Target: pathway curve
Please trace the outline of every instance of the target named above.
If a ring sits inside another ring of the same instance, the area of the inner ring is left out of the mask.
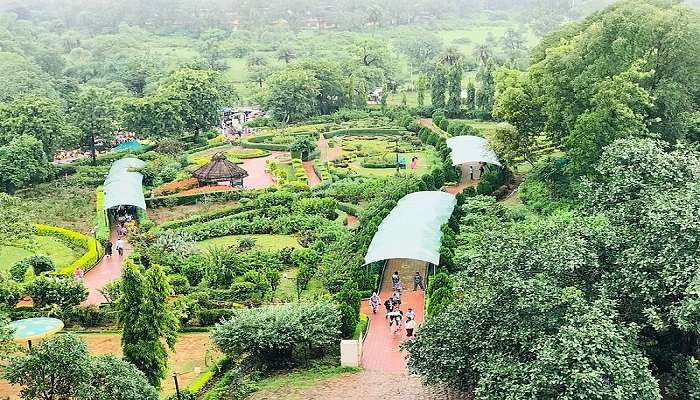
[[[367,300],[363,300],[361,311],[370,316],[370,326],[363,346],[362,365],[365,369],[389,372],[405,372],[406,366],[405,353],[399,350],[399,344],[407,339],[403,328],[398,334],[392,334],[387,321],[383,304],[377,312],[373,314]],[[413,276],[417,270],[425,278],[427,264],[421,261],[404,259],[391,259],[385,269],[380,295],[382,301],[392,294],[391,275],[394,271],[398,271],[404,288],[401,298],[401,309],[405,314],[408,308],[412,308],[416,313],[416,321],[419,325],[423,319],[424,299],[424,292],[420,290],[413,292]]]
[[[269,156],[242,160],[243,162],[240,166],[247,171],[249,175],[242,181],[245,188],[254,189],[265,188],[275,185],[272,176],[266,170],[266,164],[267,160],[274,160],[278,156],[289,153],[277,151],[273,151]]]
[[[313,163],[310,161],[304,161],[302,164],[308,179],[308,183],[310,187],[314,187],[320,184],[321,182],[320,178],[317,175],[313,167]]]
[[[98,305],[106,301],[105,297],[99,291],[108,283],[121,277],[121,269],[123,260],[131,254],[132,248],[125,238],[125,247],[124,254],[121,258],[115,248],[111,257],[103,257],[100,262],[87,272],[84,276],[84,282],[89,291],[89,295],[82,305]],[[113,229],[111,233],[111,239],[113,246],[117,239],[116,230]]]
[[[460,167],[462,171],[461,175],[461,179],[457,186],[449,186],[445,187],[445,191],[454,195],[461,193],[464,189],[468,187],[472,187],[476,188],[478,184],[479,180],[478,163],[471,164],[473,165],[475,172],[475,179],[470,179],[469,170],[469,164],[462,164]]]
[[[422,126],[427,128],[436,133],[444,137],[448,137],[449,135],[433,123],[432,119],[422,118],[419,119],[417,119],[417,123]]]

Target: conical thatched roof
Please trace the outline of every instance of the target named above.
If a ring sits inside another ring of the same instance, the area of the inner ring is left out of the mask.
[[[227,159],[225,154],[219,152],[213,155],[210,162],[193,172],[194,177],[201,181],[209,181],[213,182],[229,180],[239,180],[248,176],[248,172],[241,168]]]

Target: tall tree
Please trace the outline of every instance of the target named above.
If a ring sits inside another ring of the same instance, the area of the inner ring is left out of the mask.
[[[24,134],[14,138],[6,146],[0,146],[0,191],[11,193],[31,183],[41,182],[49,175],[50,167],[47,156],[44,152],[42,143],[34,137]]]
[[[316,100],[320,92],[320,82],[308,72],[304,70],[291,68],[280,71],[272,75],[265,83],[263,95],[263,103],[266,109],[270,110],[276,118],[282,121],[289,122],[298,121],[310,116],[314,113]]]
[[[424,73],[420,73],[417,78],[416,83],[417,98],[418,106],[420,107],[424,106],[425,98],[425,91],[427,87],[427,78]]]
[[[14,137],[24,134],[30,135],[41,141],[46,155],[51,158],[57,149],[67,142],[68,137],[64,115],[61,105],[58,101],[50,98],[34,96],[23,96],[5,104],[0,104],[0,146],[9,143]]]
[[[112,138],[116,125],[117,108],[110,92],[104,89],[91,86],[81,88],[78,98],[73,117],[78,128],[80,129],[82,142],[88,147],[91,153],[93,164],[96,164],[97,146],[98,141],[109,142]]]
[[[183,68],[172,73],[162,84],[159,88],[160,94],[166,98],[177,101],[180,106],[180,115],[186,131],[197,137],[203,132],[218,124],[220,116],[218,110],[230,100],[230,96],[235,94],[222,84],[218,75],[214,71],[198,70]]]
[[[462,75],[462,66],[459,62],[452,65],[448,66],[447,79],[447,94],[448,100],[446,106],[447,114],[451,117],[458,117],[462,111],[460,110],[462,101],[461,97],[462,91],[461,87]]]
[[[431,102],[434,109],[445,109],[445,94],[447,87],[447,82],[446,71],[444,66],[440,64],[437,64],[432,73],[431,80]]]
[[[123,126],[130,131],[137,132],[144,134],[150,137],[159,139],[166,138],[180,138],[185,128],[181,113],[183,106],[180,100],[176,98],[168,98],[162,93],[157,93],[141,98],[127,98],[122,102],[123,118]]]
[[[319,82],[319,91],[316,100],[318,110],[320,114],[330,114],[336,111],[345,105],[347,101],[345,94],[345,89],[343,86],[343,80],[340,66],[336,63],[331,61],[320,59],[306,59],[298,61],[294,66],[307,71]]]
[[[466,91],[466,95],[465,104],[467,108],[468,111],[473,111],[475,108],[475,98],[476,90],[474,84],[472,80],[469,80],[467,84]]]
[[[130,261],[125,264],[122,279],[122,295],[119,301],[119,311],[120,321],[123,325],[122,344],[124,358],[133,364],[146,375],[147,381],[158,389],[167,370],[167,353],[165,345],[173,349],[175,343],[178,324],[170,305],[167,300],[170,291],[170,287],[163,271],[158,265],[152,265],[143,275],[134,264]]]

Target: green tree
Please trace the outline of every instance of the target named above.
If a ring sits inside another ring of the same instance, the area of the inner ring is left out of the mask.
[[[90,368],[90,384],[91,388],[89,399],[98,400],[156,400],[160,397],[158,391],[148,383],[144,374],[133,365],[112,355],[104,355],[93,358]]]
[[[441,65],[436,65],[432,73],[431,82],[430,81],[431,89],[431,102],[435,110],[436,109],[445,109],[445,94],[447,87],[447,80],[445,67]]]
[[[112,139],[116,124],[117,109],[114,104],[114,100],[110,92],[104,89],[91,86],[86,86],[81,89],[75,106],[74,115],[75,124],[79,129],[81,133],[81,142],[88,147],[91,153],[93,164],[96,164],[97,146],[98,141],[108,142]]]
[[[34,96],[23,96],[4,104],[0,104],[0,146],[9,143],[14,137],[25,134],[30,135],[42,142],[44,151],[48,157],[52,157],[56,150],[69,141],[62,107],[58,101],[50,98]]]
[[[186,131],[197,137],[203,132],[219,123],[220,116],[218,110],[228,102],[236,94],[231,89],[226,87],[219,79],[219,75],[212,71],[184,68],[176,71],[166,78],[158,89],[159,94],[165,99],[174,101],[179,107],[180,117]]]
[[[474,84],[472,80],[469,80],[467,84],[466,91],[466,95],[465,104],[467,108],[468,111],[472,111],[475,110],[475,92],[476,92]]]
[[[301,120],[314,114],[316,100],[319,95],[321,87],[319,81],[312,75],[308,71],[296,69],[287,69],[279,72],[272,75],[266,80],[263,95],[263,104],[266,109],[270,110],[277,119],[286,122],[293,122]]]
[[[300,68],[310,73],[319,83],[319,90],[316,99],[317,106],[319,114],[331,114],[344,106],[347,102],[340,65],[334,62],[321,59],[305,59],[295,63],[295,66]]]
[[[461,89],[462,73],[462,65],[458,62],[448,67],[447,76],[447,96],[448,98],[446,106],[447,114],[452,117],[460,116],[461,110],[460,111],[462,101],[461,97],[462,87]]]
[[[129,98],[123,101],[122,105],[123,115],[123,124],[126,129],[144,134],[150,137],[159,139],[168,138],[172,138],[177,139],[181,137],[185,127],[180,111],[184,108],[180,100],[173,98],[167,98],[163,93],[157,93],[149,96],[138,98]]]
[[[418,75],[416,82],[417,102],[419,107],[423,107],[425,100],[425,91],[427,87],[427,77],[422,73]]]
[[[5,369],[4,376],[10,383],[22,385],[21,395],[22,399],[60,400],[78,398],[83,398],[89,393],[90,369],[90,356],[86,346],[79,338],[71,334],[63,334],[42,340],[26,353],[13,359]]]
[[[39,140],[32,136],[24,134],[13,138],[6,146],[0,146],[0,190],[11,193],[32,183],[37,183],[42,181],[49,175],[50,167],[48,159],[43,149],[43,145]]]
[[[178,321],[173,312],[167,300],[170,293],[170,287],[162,270],[159,266],[153,265],[142,274],[132,262],[128,261],[124,268],[122,278],[122,295],[118,301],[120,321],[123,327],[122,338],[122,345],[124,358],[133,364],[144,374],[151,385],[159,388],[167,370],[167,353],[165,344],[172,350],[176,339]]]

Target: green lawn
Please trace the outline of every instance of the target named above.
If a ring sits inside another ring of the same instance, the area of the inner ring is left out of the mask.
[[[298,268],[289,268],[291,269],[285,270],[274,295],[274,300],[277,302],[293,302],[297,301],[296,281],[296,277],[298,273]],[[301,300],[313,301],[317,299],[320,294],[326,292],[322,282],[318,277],[313,277],[309,283],[308,287],[301,294]]]
[[[256,234],[258,235],[232,235],[209,239],[197,243],[198,247],[202,249],[205,249],[212,246],[227,246],[237,244],[243,237],[249,237],[256,240],[255,248],[262,249],[280,250],[286,247],[290,247],[297,248],[301,247],[296,237],[289,235]]]
[[[288,393],[297,390],[310,388],[316,385],[321,381],[345,373],[353,373],[361,371],[357,368],[343,367],[317,367],[309,369],[291,372],[268,377],[256,383],[257,392],[254,398],[267,398],[266,392],[274,393],[281,396],[284,393]],[[274,396],[270,398],[284,398]]]
[[[59,239],[53,237],[43,236],[34,236],[34,244],[32,248],[28,249],[11,246],[0,246],[0,271],[8,270],[11,265],[33,254],[47,255],[53,260],[56,265],[57,269],[67,266],[81,256],[74,250]]]

